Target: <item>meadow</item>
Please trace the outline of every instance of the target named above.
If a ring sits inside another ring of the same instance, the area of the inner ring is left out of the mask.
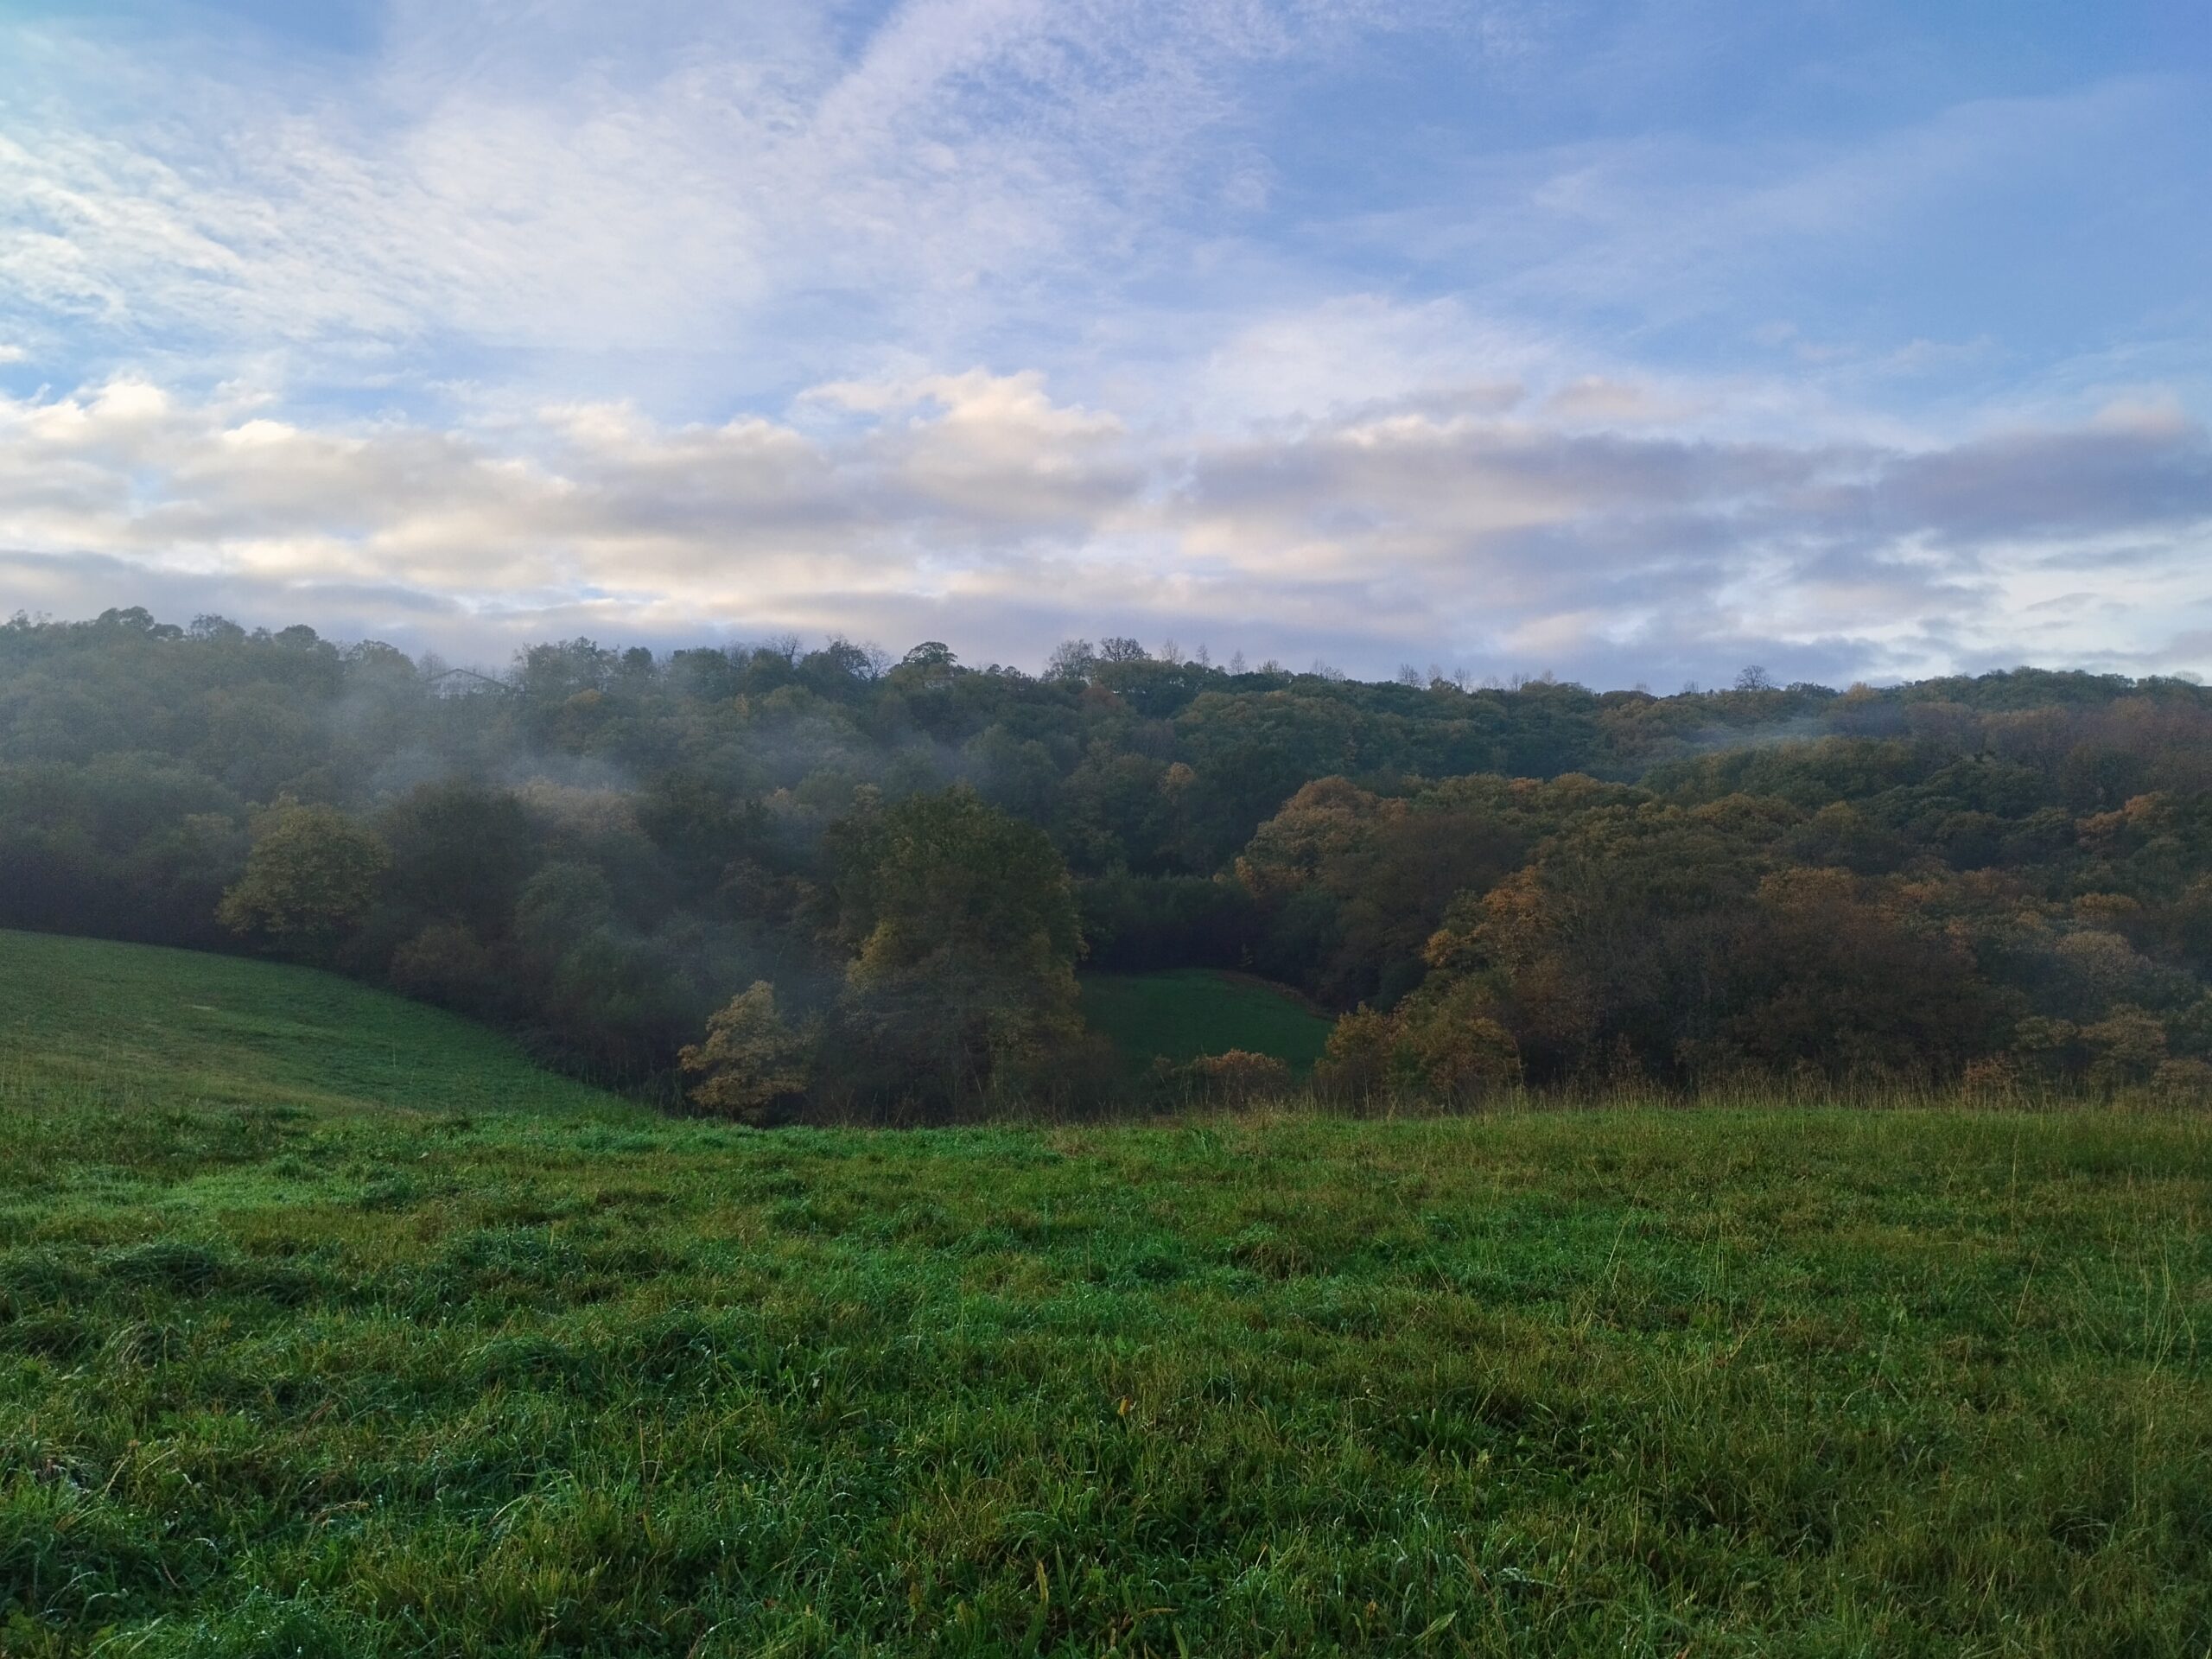
[[[764,1132],[665,1117],[534,1070],[499,1039],[428,1009],[308,971],[129,946],[0,933],[0,1652],[13,1656],[1001,1654],[2202,1655],[2212,1643],[2211,1128],[2201,1115],[1650,1109],[1369,1122],[1281,1111],[1145,1125]]]
[[[1182,1065],[1198,1057],[1239,1049],[1281,1059],[1302,1077],[1320,1058],[1328,1038],[1331,1021],[1294,993],[1249,976],[1193,968],[1142,973],[1096,973],[1082,976],[1082,1013],[1089,1024],[1111,1039],[1132,1072],[1140,1072],[1157,1056]]]

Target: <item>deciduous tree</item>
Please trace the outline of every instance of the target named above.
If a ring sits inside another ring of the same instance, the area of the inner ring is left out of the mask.
[[[758,981],[709,1018],[705,1042],[681,1049],[679,1065],[687,1080],[686,1096],[695,1107],[710,1114],[755,1124],[763,1123],[804,1096],[811,1075],[813,1039],[779,1016],[772,984]]]
[[[238,933],[257,932],[287,941],[326,942],[358,923],[374,899],[377,882],[391,862],[387,847],[377,835],[328,805],[286,803],[259,817],[244,877],[225,893],[219,910],[219,918]]]

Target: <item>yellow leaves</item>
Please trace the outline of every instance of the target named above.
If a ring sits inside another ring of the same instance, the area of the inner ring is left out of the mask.
[[[2116,930],[2139,918],[2144,909],[2139,900],[2126,894],[2113,893],[2093,893],[2081,895],[2073,900],[2071,907],[2074,916],[2088,927]]]
[[[2117,810],[2093,814],[2078,820],[2076,828],[2079,842],[2083,849],[2108,855],[2120,851],[2122,842],[2155,836],[2175,828],[2177,817],[2174,798],[2161,791],[2132,796]]]
[[[1439,1096],[1456,1100],[1471,1099],[1510,1089],[1522,1080],[1522,1059],[1513,1035],[1498,1021],[1454,1005],[1463,1000],[1455,998],[1408,1020],[1402,1038],[1402,1051],[1426,1086]]]
[[[1328,1093],[1364,1101],[1383,1090],[1388,1084],[1397,1032],[1395,1020],[1363,1005],[1340,1017],[1333,1027],[1316,1073],[1317,1081]]]
[[[1754,844],[1764,844],[1804,820],[1805,815],[1789,803],[1767,797],[1756,797],[1738,792],[1693,808],[1688,815],[1694,822]]]
[[[1382,798],[1338,776],[1305,784],[1257,832],[1235,864],[1240,877],[1255,894],[1262,897],[1293,891],[1338,870],[1367,847],[1376,824],[1404,819],[1409,809],[1404,800]]]
[[[2162,1023],[2141,1008],[2125,1006],[2114,1008],[2105,1020],[2082,1028],[2080,1036],[2097,1054],[2091,1069],[2093,1077],[2107,1084],[2139,1083],[2147,1079],[2167,1057],[2167,1039]]]
[[[1477,981],[1462,980],[1440,988],[1428,986],[1390,1015],[1362,1007],[1337,1021],[1316,1079],[1329,1091],[1362,1100],[1385,1090],[1395,1079],[1432,1096],[1461,1102],[1510,1089],[1521,1082],[1523,1065],[1513,1034],[1492,1015],[1487,988]]]
[[[2094,852],[2110,853],[2116,850],[2120,836],[2128,826],[2127,816],[2124,811],[2116,810],[2092,815],[2081,819],[2076,826],[2079,842],[2083,849]]]
[[[809,1080],[812,1045],[804,1035],[792,1029],[777,1013],[772,984],[759,980],[709,1019],[706,1043],[683,1048],[678,1063],[685,1076],[697,1079],[688,1089],[689,1098],[702,1109],[749,1122],[761,1121],[779,1101],[804,1093]]]
[[[1484,895],[1480,906],[1481,919],[1464,944],[1450,959],[1454,965],[1487,953],[1509,964],[1522,962],[1536,953],[1558,931],[1557,921],[1540,871],[1532,866],[1514,873]],[[1432,957],[1432,965],[1446,966]]]
[[[1823,908],[1856,903],[1861,889],[1861,880],[1847,869],[1831,868],[1799,868],[1779,870],[1764,878],[1757,893],[1761,904],[1776,912],[1798,916],[1815,914]]]
[[[890,978],[905,965],[904,958],[909,952],[902,933],[891,918],[879,922],[864,940],[847,970],[848,980],[855,987],[864,988]]]
[[[1425,964],[1433,969],[1446,969],[1467,965],[1472,949],[1471,936],[1446,928],[1433,932],[1424,944],[1422,955]]]
[[[1967,1063],[1961,1079],[1961,1090],[1967,1098],[1985,1104],[2007,1103],[2017,1097],[2021,1085],[2021,1067],[2009,1055],[1999,1054],[1978,1058]]]
[[[2212,1063],[2192,1057],[2166,1059],[2158,1065],[2151,1081],[2154,1096],[2167,1105],[2177,1107],[2201,1107],[2212,1103]]]

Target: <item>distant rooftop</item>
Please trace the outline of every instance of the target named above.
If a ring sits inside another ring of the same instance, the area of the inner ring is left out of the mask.
[[[454,697],[487,692],[506,693],[511,689],[505,682],[471,669],[453,668],[442,671],[430,677],[428,683],[434,695],[442,697]]]

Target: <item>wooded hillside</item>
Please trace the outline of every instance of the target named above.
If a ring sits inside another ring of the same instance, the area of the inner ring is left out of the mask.
[[[0,925],[289,956],[507,1025],[544,1056],[604,1082],[672,1088],[687,1044],[766,1113],[812,1108],[927,1117],[1004,1089],[1074,1098],[1114,1076],[1076,1013],[1075,967],[1246,967],[1347,1011],[1319,1077],[1338,1091],[1471,1096],[1512,1083],[1700,1082],[1764,1073],[1961,1079],[2000,1092],[2045,1082],[2191,1094],[2212,1080],[2212,696],[2191,683],[2025,671],[1875,690],[1764,683],[1666,696],[1555,684],[1382,683],[1157,659],[1128,639],[1062,646],[1047,674],[964,666],[933,643],[894,661],[854,645],[617,652],[582,639],[530,648],[497,677],[454,673],[373,642],[340,647],[302,627],[251,632],[214,617],[178,627],[137,610],[0,626]]]

